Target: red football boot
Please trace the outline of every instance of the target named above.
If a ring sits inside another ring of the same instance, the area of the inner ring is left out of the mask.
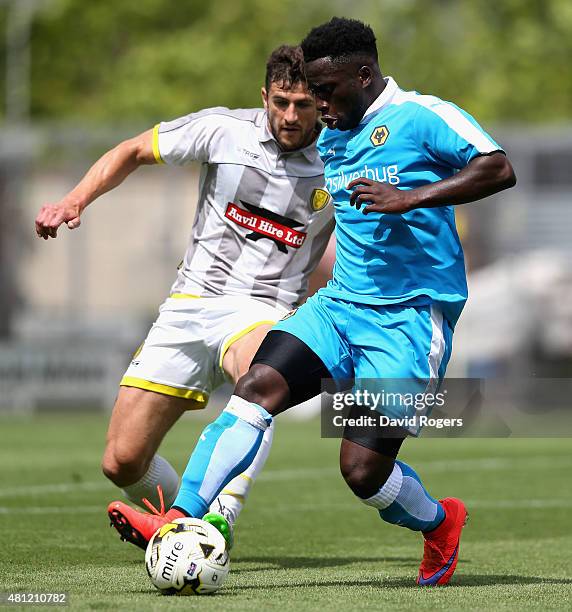
[[[462,528],[466,524],[468,513],[462,501],[455,498],[447,498],[440,500],[445,512],[445,518],[439,526],[432,531],[424,533],[424,553],[416,583],[423,586],[433,586],[447,584],[454,572],[458,561],[459,545]]]
[[[160,511],[156,509],[151,502],[146,499],[142,500],[149,509],[151,510],[152,514],[139,511],[120,501],[111,502],[108,507],[108,515],[112,525],[119,533],[122,540],[132,543],[145,550],[150,539],[157,530],[164,525],[177,518],[183,518],[185,515],[177,509],[171,509],[165,513],[163,494],[161,487],[158,485],[158,492],[161,505]]]

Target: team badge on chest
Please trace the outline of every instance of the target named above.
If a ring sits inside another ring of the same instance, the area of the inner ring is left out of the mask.
[[[382,146],[386,142],[389,135],[389,130],[386,125],[382,125],[375,128],[372,133],[370,137],[371,142],[375,146]]]
[[[312,210],[316,212],[322,210],[328,205],[331,200],[331,196],[327,190],[321,188],[317,188],[312,191],[310,202]]]

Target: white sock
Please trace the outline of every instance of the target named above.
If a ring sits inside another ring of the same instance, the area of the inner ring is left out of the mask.
[[[376,494],[369,498],[360,500],[365,504],[374,507],[379,510],[383,510],[389,506],[394,502],[401,490],[403,481],[403,476],[402,471],[399,465],[395,462],[392,472],[387,480],[380,490]]]
[[[236,521],[241,511],[252,486],[255,480],[265,463],[271,447],[274,430],[274,420],[269,427],[265,430],[260,447],[252,463],[243,473],[231,480],[212,503],[208,510],[221,514],[233,525]]]
[[[392,473],[380,490],[373,496],[367,499],[362,499],[363,503],[377,508],[382,519],[387,522],[408,528],[412,530],[425,532],[433,530],[441,523],[445,516],[444,510],[441,504],[428,493],[416,472],[406,463],[396,460]]]
[[[158,509],[160,509],[160,502],[157,490],[157,485],[161,485],[163,492],[165,508],[169,509],[175,499],[179,488],[180,482],[178,474],[168,461],[159,455],[155,454],[151,461],[149,468],[145,475],[137,482],[131,485],[124,487],[123,491],[128,499],[141,507],[147,509],[141,499],[146,498]]]

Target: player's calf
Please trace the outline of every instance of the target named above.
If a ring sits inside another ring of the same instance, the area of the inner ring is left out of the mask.
[[[142,478],[148,470],[151,458],[147,459],[141,454],[137,454],[134,452],[118,452],[115,444],[108,444],[103,457],[101,466],[103,474],[118,487],[122,488],[136,482]]]
[[[261,406],[234,395],[225,409],[218,418],[204,429],[193,452],[183,475],[181,487],[173,506],[191,516],[200,517],[204,515],[220,491],[234,478],[243,472],[253,461],[261,445],[264,433],[272,422],[272,416]]]
[[[457,565],[460,534],[466,518],[466,510],[460,500],[447,499],[440,502],[430,496],[417,474],[409,465],[348,440],[343,440],[341,454],[341,467],[346,481],[362,502],[376,508],[384,521],[414,530],[423,532],[425,542],[424,555],[417,581],[421,586],[429,585],[446,584],[450,579]],[[387,474],[390,465],[392,470]]]
[[[179,486],[179,478],[173,467],[156,453],[165,435],[186,409],[192,407],[189,400],[168,396],[138,388],[121,386],[113,411],[107,434],[107,442],[102,464],[103,473],[115,484],[123,489],[128,499],[141,506],[141,498],[148,498],[157,506],[159,502],[157,495],[157,485],[162,487],[167,505],[171,504],[175,497]]]
[[[377,508],[383,520],[417,531],[429,531],[436,528],[444,518],[444,512],[439,502],[430,496],[415,471],[405,463],[394,459],[403,439],[387,440],[383,439],[378,442],[374,440],[368,442],[379,450],[366,447],[352,440],[344,439],[342,443],[340,461],[341,467],[347,482],[363,503]]]
[[[366,499],[378,492],[385,483],[391,474],[394,466],[394,458],[382,456],[367,449],[363,448],[363,452],[357,453],[345,453],[342,451],[340,458],[340,470],[346,483],[355,495],[362,499]]]

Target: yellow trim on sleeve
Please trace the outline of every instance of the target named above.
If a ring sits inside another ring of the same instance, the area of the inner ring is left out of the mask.
[[[168,297],[176,299],[199,299],[201,296],[196,295],[192,294],[178,293],[173,293]]]
[[[223,359],[230,346],[256,328],[262,325],[274,325],[278,322],[274,320],[262,320],[252,324],[243,330],[230,337],[224,344],[221,353],[219,361],[219,366],[222,370]]]
[[[163,164],[165,163],[160,154],[159,145],[159,131],[160,123],[154,126],[152,134],[152,146],[153,154],[155,159],[158,164]]]
[[[120,382],[120,386],[133,387],[175,397],[192,400],[202,405],[195,408],[190,408],[191,410],[196,409],[201,409],[205,407],[209,398],[208,394],[198,390],[179,388],[157,383],[134,377],[124,376]]]

